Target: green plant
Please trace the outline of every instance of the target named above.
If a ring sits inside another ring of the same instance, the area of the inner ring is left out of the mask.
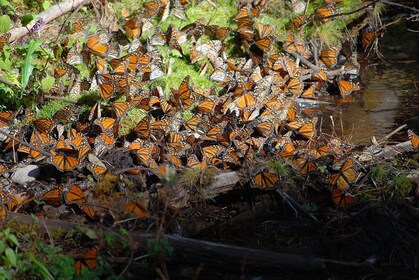
[[[379,165],[371,168],[370,173],[370,178],[376,182],[376,184],[381,185],[383,185],[384,184],[387,177],[388,171],[383,165]]]
[[[149,256],[154,258],[161,262],[163,262],[170,259],[170,258],[173,253],[173,249],[170,245],[168,239],[164,238],[159,238],[161,239],[152,239],[148,240],[147,245],[147,249]]]
[[[397,194],[401,196],[407,196],[411,190],[412,188],[412,184],[411,180],[404,175],[401,174],[396,176],[390,181],[389,185],[389,189]]]

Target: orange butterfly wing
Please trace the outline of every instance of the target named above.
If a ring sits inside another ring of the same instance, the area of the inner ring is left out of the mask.
[[[67,204],[83,204],[86,202],[85,198],[84,193],[78,185],[73,184],[70,189],[65,195],[64,197]]]

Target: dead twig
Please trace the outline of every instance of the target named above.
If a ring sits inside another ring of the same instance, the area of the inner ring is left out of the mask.
[[[377,141],[379,145],[380,144],[384,143],[387,140],[392,136],[397,133],[401,130],[405,128],[406,126],[407,128],[407,124],[405,124],[401,126],[391,132],[382,138]]]
[[[0,83],[2,83],[16,90],[21,91],[26,94],[31,94],[31,92],[20,87],[1,78],[0,79]]]

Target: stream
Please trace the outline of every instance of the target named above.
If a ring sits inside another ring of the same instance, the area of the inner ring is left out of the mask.
[[[362,90],[354,94],[354,101],[339,108],[332,108],[323,112],[322,130],[331,134],[334,130],[337,136],[343,137],[353,144],[369,145],[373,136],[378,140],[385,136],[393,130],[404,124],[417,133],[419,133],[419,56],[419,52],[417,48],[419,33],[407,31],[407,28],[418,30],[402,23],[389,27],[380,43],[380,51],[384,57],[385,61],[365,66],[361,71],[361,82]],[[391,138],[396,141],[407,141],[406,128]],[[333,116],[335,127],[331,128],[330,116]],[[343,134],[341,128],[343,126]]]

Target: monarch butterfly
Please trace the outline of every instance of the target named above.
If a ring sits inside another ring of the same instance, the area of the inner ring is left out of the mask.
[[[256,104],[256,99],[249,93],[244,93],[244,94],[235,99],[233,103],[240,109],[243,109],[257,105]]]
[[[151,17],[153,17],[157,15],[161,15],[165,13],[165,12],[168,8],[169,2],[168,0],[154,0],[152,1],[151,1],[144,3],[144,7],[147,14],[148,15]]]
[[[104,100],[109,100],[116,91],[117,91],[116,82],[115,78],[112,75],[108,74],[97,74],[96,77],[98,85],[99,92],[101,96]]]
[[[79,163],[77,156],[78,156],[78,151],[73,148],[74,149],[61,149],[51,150],[51,152],[52,162],[57,169],[62,172],[70,171],[77,167]]]
[[[214,38],[221,41],[224,41],[230,33],[231,32],[230,28],[226,27],[220,27],[216,25],[205,25],[204,28],[206,35],[210,37],[210,38]]]
[[[80,20],[75,22],[70,21],[68,25],[67,26],[67,33],[72,34],[80,32],[82,32],[84,28],[86,25],[86,21],[84,20]]]
[[[259,38],[266,38],[272,35],[274,31],[274,27],[270,25],[266,25],[259,23],[258,22],[257,27]]]
[[[56,127],[57,123],[57,121],[51,118],[43,118],[41,119],[37,119],[33,121],[33,123],[35,127],[39,132],[48,134]]]
[[[354,197],[348,194],[347,194],[340,190],[336,189],[333,189],[331,190],[333,203],[339,208],[344,208],[355,203],[355,201]]]
[[[305,11],[306,7],[306,3],[302,1],[298,0],[291,0],[291,7],[294,14],[301,14]]]
[[[412,145],[415,149],[419,147],[419,138],[412,130],[408,130],[408,137],[412,144]]]
[[[256,47],[266,53],[267,52],[270,50],[274,41],[274,37],[273,36],[269,36],[269,37],[264,38],[257,40],[256,39],[255,45]]]
[[[132,38],[137,37],[141,35],[142,28],[140,20],[136,18],[132,18],[134,19],[131,19],[124,24],[124,28],[128,37],[132,39]]]
[[[316,99],[315,91],[316,89],[316,84],[314,84],[312,85],[301,94],[302,97],[309,99]]]
[[[204,159],[201,163],[198,159],[196,155],[192,154],[188,154],[187,157],[187,167],[194,169],[196,169],[203,170],[207,165],[206,161]]]
[[[335,173],[330,176],[329,181],[332,185],[336,185],[338,189],[342,191],[347,189],[348,188],[350,184],[355,182],[357,178],[357,174],[356,173],[353,169],[353,160],[351,159],[347,159],[342,165],[339,173]]]
[[[201,53],[197,51],[196,44],[194,41],[191,45],[191,49],[189,55],[189,59],[192,64],[196,64],[195,63],[205,57],[201,54]]]
[[[82,190],[78,185],[73,184],[70,188],[69,190],[64,196],[66,204],[78,204],[80,205],[86,203],[84,192]]]
[[[52,188],[52,189],[43,194],[42,198],[46,203],[51,205],[55,207],[58,207],[62,202],[61,197],[61,193],[62,193],[60,188],[56,187],[57,188]]]
[[[166,37],[167,42],[170,49],[175,49],[179,51],[182,56],[183,56],[183,52],[181,47],[180,44],[180,35],[178,31],[176,29],[173,24],[170,24],[168,28],[167,34]]]
[[[290,29],[293,30],[298,31],[301,27],[306,21],[307,20],[306,16],[302,15],[292,19],[292,21],[286,26]]]
[[[128,111],[130,108],[129,104],[125,102],[114,102],[112,105],[112,107],[114,111],[117,118],[118,119],[122,118]]]
[[[209,159],[213,158],[217,156],[223,151],[226,149],[220,145],[212,145],[210,146],[209,146],[202,148],[202,153],[205,158]]]
[[[213,113],[214,108],[216,104],[215,103],[214,101],[202,101],[196,108],[197,112],[203,114],[208,114]]]
[[[333,9],[331,7],[325,6],[326,7],[322,7],[315,10],[314,14],[315,14],[314,18],[317,20],[319,20],[323,23],[325,23],[329,21],[330,19],[329,17],[333,15],[334,13]]]
[[[99,101],[95,103],[91,109],[88,118],[88,120],[91,122],[97,119],[100,119],[101,117],[101,106]]]
[[[125,205],[124,204],[124,208],[127,212],[131,213],[140,218],[142,218],[150,216],[150,212],[146,209],[141,202],[138,201],[134,203],[129,203]]]
[[[377,33],[375,32],[364,32],[366,33],[362,33],[361,38],[361,44],[363,49],[366,49],[372,41],[376,38],[377,38]]]
[[[252,15],[251,16],[250,7],[248,5],[244,5],[240,7],[238,13],[236,14],[234,19],[239,22],[246,19],[250,19]]]
[[[15,118],[15,112],[11,111],[1,111],[0,114],[0,128],[2,127],[9,126],[13,121],[14,116]]]
[[[138,136],[139,138],[144,139],[148,139],[150,136],[150,120],[151,120],[150,116],[146,116],[138,123],[134,129],[134,131]]]
[[[101,117],[100,119],[96,119],[94,122],[94,124],[99,126],[103,132],[107,133],[106,132],[116,135],[118,131],[118,123],[116,119],[108,117]]]
[[[146,145],[142,145],[141,148],[138,148],[135,153],[137,157],[143,165],[148,166],[149,166],[152,159],[151,154],[152,149],[151,147]]]
[[[45,156],[39,152],[35,150],[29,148],[29,147],[21,145],[18,149],[17,151],[20,152],[28,154],[36,161],[39,161],[45,158]],[[41,148],[39,147],[41,146],[39,142],[33,142],[32,145],[37,148]]]
[[[61,55],[61,57],[62,61],[69,65],[73,65],[71,66],[82,64],[83,62],[83,56],[79,53],[77,49],[77,45],[74,45],[65,53]]]
[[[190,79],[189,75],[185,77],[180,85],[178,90],[171,89],[173,96],[171,100],[172,103],[176,105],[177,104],[183,109],[187,109],[192,106],[192,104],[196,101],[191,96],[191,89],[189,85],[189,81]]]
[[[89,217],[87,218],[93,219],[95,217],[96,213],[96,212],[93,208],[93,207],[86,205],[82,206],[81,207],[82,211]]]
[[[266,172],[263,172],[259,173],[253,178],[252,183],[253,183],[252,186],[265,190],[268,189],[273,189],[278,181],[279,181],[279,177],[274,173]]]
[[[97,266],[97,248],[92,248],[87,251],[83,254],[81,258],[77,259],[74,265],[75,269],[75,274],[79,277],[82,271],[86,266],[90,269],[95,269]]]
[[[217,141],[219,136],[223,136],[222,135],[224,131],[225,124],[217,124],[219,125],[215,125],[214,127],[209,128],[210,126],[208,127],[209,129],[200,137],[199,138],[203,140],[207,140],[212,141],[210,140]]]
[[[319,158],[325,156],[329,154],[329,147],[327,146],[321,146],[316,148],[308,150],[308,155],[313,157],[315,158]]]
[[[325,67],[331,68],[335,66],[337,64],[338,60],[338,56],[340,52],[340,49],[336,47],[331,47],[333,48],[323,49],[320,54],[320,60],[327,66]]]
[[[5,33],[0,35],[0,52],[3,52],[3,49],[5,45],[7,45],[9,39],[11,35],[10,33]]]
[[[9,169],[8,169],[6,165],[0,164],[0,175],[4,174],[4,173],[8,172]]]
[[[327,74],[323,69],[317,72],[312,74],[313,79],[321,81],[327,81],[328,79]]]
[[[279,155],[283,158],[288,159],[294,157],[296,151],[292,144],[290,143],[285,143],[279,152]]]
[[[92,173],[93,177],[98,181],[101,181],[108,172],[107,168],[104,166],[97,164],[90,163],[87,167]]]
[[[78,157],[79,161],[82,161],[86,155],[90,153],[91,151],[88,141],[85,137],[85,136],[79,133],[74,129],[71,129],[68,133],[68,135],[70,142],[78,151]]]
[[[267,137],[271,135],[273,131],[273,123],[270,121],[262,121],[264,122],[260,122],[256,125],[255,129],[258,133],[264,137]]]
[[[194,117],[189,120],[183,124],[184,128],[188,130],[193,132],[197,132],[197,128],[199,124],[203,122],[203,121],[202,117],[201,117],[197,116],[199,117]]]
[[[53,116],[53,118],[64,124],[67,124],[71,122],[75,122],[77,120],[78,116],[79,110],[77,107],[69,106],[65,106],[57,111]]]
[[[7,217],[7,209],[4,205],[0,205],[0,222],[6,221]]]
[[[150,38],[150,42],[149,42],[151,46],[161,46],[165,45],[167,40],[165,35],[159,26],[154,26],[154,33],[152,37]]]
[[[108,45],[105,45],[108,43],[108,39],[106,34],[103,33],[99,35],[90,35],[87,40],[86,45],[86,50],[91,53],[95,55],[97,55],[101,57],[105,57],[107,55],[109,48],[108,50]]]
[[[302,81],[298,78],[292,78],[287,85],[286,88],[288,91],[289,92],[297,96],[299,96],[302,92],[304,85]]]
[[[54,78],[58,79],[59,78],[63,76],[68,73],[68,69],[64,68],[56,68],[58,69],[54,69]]]
[[[19,194],[14,194],[13,196],[9,198],[9,200],[7,204],[8,211],[13,211],[19,206],[24,204],[25,200],[27,200],[28,196],[24,193],[17,193]]]
[[[353,91],[357,91],[361,89],[360,88],[359,84],[351,83],[353,82],[343,80],[339,80],[338,82],[338,86],[341,96],[344,97],[351,94]]]
[[[301,126],[298,131],[301,136],[305,138],[309,139],[313,138],[316,134],[315,125],[314,123],[308,123]]]
[[[305,175],[316,170],[316,166],[315,164],[310,157],[300,157],[293,160],[292,159],[292,163],[296,170],[300,172],[303,175]]]
[[[255,35],[253,27],[253,20],[249,18],[246,18],[240,22],[238,26],[237,31],[240,37],[244,40],[248,42],[252,42],[254,40],[255,36]]]

